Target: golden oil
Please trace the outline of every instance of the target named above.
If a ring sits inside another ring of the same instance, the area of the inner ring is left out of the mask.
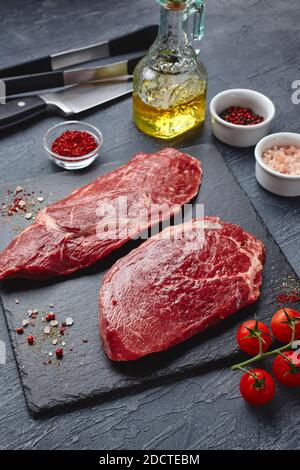
[[[133,94],[133,115],[136,126],[144,133],[157,138],[168,140],[172,139],[192,129],[199,127],[205,119],[206,103],[206,88],[194,98],[186,102],[174,106],[167,109],[163,109],[145,104],[137,95]]]
[[[136,126],[142,131],[148,135],[162,139],[170,140],[201,125],[205,118],[207,82],[207,72],[205,66],[199,59],[199,49],[195,50],[194,45],[202,39],[204,31],[204,5],[203,0],[157,0],[161,7],[161,16],[158,36],[148,52],[135,68],[133,76],[133,116]]]

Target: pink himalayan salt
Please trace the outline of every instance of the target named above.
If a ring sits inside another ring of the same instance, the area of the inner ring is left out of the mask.
[[[263,153],[262,158],[265,164],[275,171],[287,175],[300,176],[300,148],[292,145],[288,146],[280,146],[282,147],[274,146]]]

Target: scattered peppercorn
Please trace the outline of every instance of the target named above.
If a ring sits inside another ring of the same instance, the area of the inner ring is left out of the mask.
[[[300,301],[300,293],[294,292],[292,292],[288,294],[279,294],[277,297],[277,301],[280,303],[295,303]]]
[[[15,190],[8,189],[5,198],[5,202],[0,203],[0,215],[4,216],[8,216],[23,215],[25,219],[30,220],[34,220],[41,207],[41,200],[39,205],[40,207],[36,207],[35,191],[30,193],[25,191],[21,186],[17,186]],[[41,199],[41,196],[38,198]]]
[[[253,112],[252,109],[237,106],[233,106],[224,110],[220,115],[221,118],[227,122],[237,125],[255,125],[260,123],[264,121],[263,117]]]
[[[56,317],[54,313],[48,313],[46,317],[45,318],[47,322],[49,322],[53,320],[55,320]]]
[[[61,348],[57,348],[55,352],[57,358],[60,359],[63,357],[63,349]]]
[[[33,345],[35,341],[35,340],[34,336],[30,335],[27,337],[27,341],[29,345]]]
[[[60,359],[62,359],[64,355],[64,351],[66,343],[61,336],[68,335],[68,331],[73,323],[73,317],[67,317],[64,321],[60,322],[56,320],[57,314],[51,311],[46,314],[46,316],[39,316],[39,311],[45,314],[45,311],[37,308],[27,310],[28,317],[22,320],[21,321],[21,326],[15,329],[16,333],[20,335],[24,333],[27,330],[26,340],[29,346],[37,345],[36,351],[41,351],[41,345],[46,344],[46,350],[44,350],[44,354],[46,354],[49,359],[48,361],[44,359],[42,361],[43,365],[54,363],[60,366],[61,364]],[[28,331],[29,327],[34,327],[36,322],[45,322],[41,335],[40,332],[33,335],[34,330]],[[56,351],[48,348],[50,339],[50,344],[57,347]],[[56,362],[53,360],[53,356],[60,360]],[[74,345],[72,344],[69,351],[73,351]],[[30,319],[32,318],[38,319],[35,322]],[[54,306],[52,302],[50,306]],[[88,341],[84,338],[84,342]]]
[[[98,144],[96,140],[92,134],[88,132],[76,130],[72,131],[71,130],[67,130],[60,135],[57,139],[55,139],[51,146],[51,150],[55,153],[61,156],[72,157],[78,157],[86,155],[96,149]]]

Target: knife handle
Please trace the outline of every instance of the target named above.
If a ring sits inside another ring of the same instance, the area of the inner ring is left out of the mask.
[[[40,58],[20,63],[13,66],[8,67],[0,69],[0,78],[12,77],[14,76],[31,74],[47,72],[52,70],[51,56],[46,56]]]
[[[17,100],[10,101],[5,104],[0,104],[0,131],[8,129],[26,120],[29,120],[33,117],[41,113],[47,109],[47,105],[38,95],[33,97],[28,97]]]
[[[106,42],[109,52],[108,56],[114,57],[112,56],[121,55],[126,53],[137,52],[143,50],[148,49],[154,41],[157,35],[158,29],[158,25],[151,25],[146,27],[112,40]],[[22,75],[30,75],[40,73],[50,72],[53,70],[52,65],[53,60],[57,55],[74,53],[77,50],[72,50],[64,53],[55,54],[20,63],[12,66],[0,69],[0,78],[16,77]],[[93,48],[94,46],[88,46],[83,49]],[[82,61],[76,62],[75,60],[74,64],[84,62]]]
[[[2,80],[5,85],[5,92],[6,96],[17,95],[15,94],[25,93],[33,91],[46,89],[51,88],[64,87],[64,81],[63,72],[59,71],[54,72],[40,73],[41,74],[18,76],[20,77],[14,77],[6,78]]]

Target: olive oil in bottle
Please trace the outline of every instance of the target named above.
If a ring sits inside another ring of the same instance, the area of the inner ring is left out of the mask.
[[[140,130],[149,135],[163,139],[171,139],[201,125],[205,118],[207,81],[207,73],[203,64],[197,60],[197,55],[188,38],[188,19],[194,12],[194,36],[201,40],[203,33],[203,5],[202,0],[158,0],[161,5],[161,20],[158,37],[146,56],[140,61],[134,72],[133,113],[135,123]]]

